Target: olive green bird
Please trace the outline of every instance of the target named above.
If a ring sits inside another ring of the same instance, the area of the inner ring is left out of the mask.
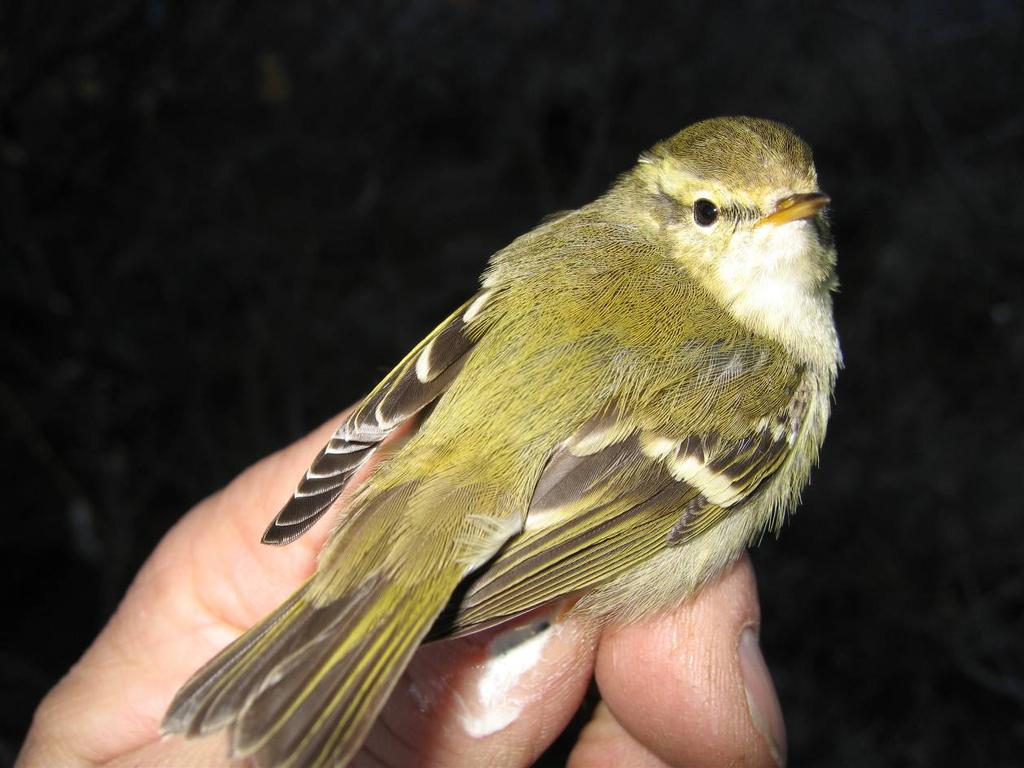
[[[822,444],[841,355],[832,315],[836,257],[809,147],[784,126],[765,120],[738,117],[701,121],[653,147],[597,201],[550,219],[494,255],[476,293],[426,338],[361,402],[324,447],[263,539],[281,545],[301,535],[329,510],[353,474],[407,420],[419,421],[413,436],[381,462],[341,509],[313,576],[277,610],[210,661],[176,694],[162,729],[195,737],[229,727],[231,756],[253,756],[257,765],[297,768],[345,765],[358,748],[419,644],[490,627],[551,602],[574,597],[573,611],[596,621],[625,621],[681,603],[721,572],[768,529],[777,532],[808,480]]]

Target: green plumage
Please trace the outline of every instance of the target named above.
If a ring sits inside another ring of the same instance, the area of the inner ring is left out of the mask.
[[[183,688],[168,712],[164,730],[196,734],[231,725],[234,755],[254,755],[259,766],[343,765],[354,753],[420,641],[482,629],[560,598],[579,595],[575,610],[599,620],[633,618],[683,601],[730,563],[766,529],[777,529],[805,484],[824,434],[839,355],[831,314],[834,256],[807,146],[778,124],[741,118],[701,122],[655,148],[596,202],[541,225],[494,256],[479,292],[417,347],[342,425],[264,537],[270,544],[291,541],[327,510],[352,474],[394,429],[427,408],[417,430],[353,495],[320,556],[317,573],[284,607],[208,664]],[[712,202],[718,219],[707,225],[707,205],[697,212],[696,200]]]

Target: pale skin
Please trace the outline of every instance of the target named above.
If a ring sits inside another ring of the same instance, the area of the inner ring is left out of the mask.
[[[571,719],[594,674],[603,700],[572,751],[569,768],[664,768],[668,766],[774,766],[785,757],[785,734],[775,690],[754,639],[760,620],[755,580],[746,557],[686,605],[639,623],[598,629],[556,609],[553,628],[538,659],[511,691],[523,708],[510,724],[484,736],[470,734],[465,726],[466,702],[473,702],[486,646],[502,629],[424,647],[406,672],[354,765],[368,767],[416,765],[431,768],[484,765],[509,768],[530,766]],[[157,727],[178,686],[216,652],[278,605],[314,571],[316,554],[331,528],[327,517],[301,539],[283,548],[259,544],[264,527],[292,492],[295,483],[340,420],[333,419],[311,434],[256,464],[189,512],[163,539],[138,574],[113,617],[82,658],[41,703],[17,764],[21,768],[44,766],[228,766],[223,732],[207,739],[160,738]]]

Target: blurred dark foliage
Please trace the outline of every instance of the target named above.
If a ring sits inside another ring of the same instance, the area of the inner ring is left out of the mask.
[[[1024,511],[1022,507],[1024,320],[1021,240],[1024,236],[1024,11],[1019,3],[833,2],[802,3],[516,2],[202,2],[10,2],[0,2],[0,417],[4,474],[4,616],[0,654],[0,764],[14,755],[37,701],[87,646],[158,538],[183,512],[251,462],[288,442],[354,400],[470,290],[488,255],[551,211],[586,203],[652,142],[703,116],[736,113],[770,116],[792,124],[814,147],[823,185],[833,196],[843,284],[836,306],[847,359],[823,462],[794,525],[756,553],[764,608],[763,642],[784,704],[794,765],[1012,766],[1024,759]]]

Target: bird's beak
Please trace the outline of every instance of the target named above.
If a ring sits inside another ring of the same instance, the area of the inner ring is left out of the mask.
[[[822,192],[794,194],[781,199],[776,205],[775,210],[770,214],[759,220],[755,226],[759,227],[766,225],[778,226],[790,222],[810,217],[830,203],[830,197]]]

